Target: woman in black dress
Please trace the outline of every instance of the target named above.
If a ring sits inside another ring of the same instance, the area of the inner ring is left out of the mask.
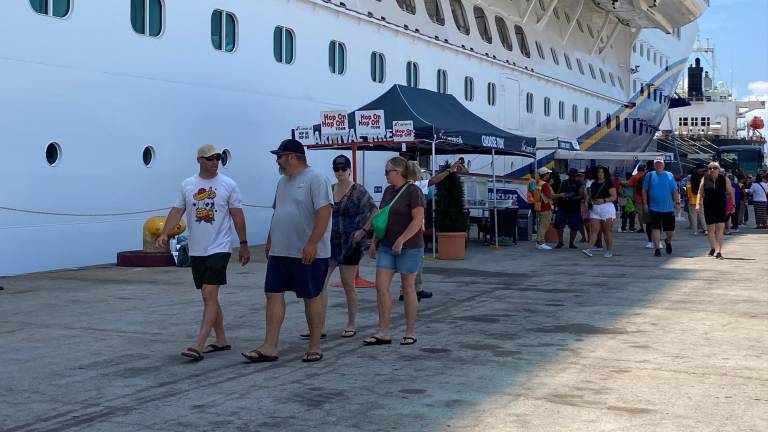
[[[705,223],[707,224],[707,234],[711,249],[708,254],[719,259],[723,258],[721,252],[724,241],[724,230],[728,212],[727,203],[729,198],[734,203],[734,191],[730,183],[725,176],[720,173],[720,165],[716,162],[711,162],[708,167],[708,172],[702,179],[700,184],[697,202],[701,203],[703,198]],[[701,204],[697,204],[697,213],[701,213]]]

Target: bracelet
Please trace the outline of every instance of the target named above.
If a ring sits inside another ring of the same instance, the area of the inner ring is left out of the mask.
[[[249,243],[246,241],[240,241],[239,244],[242,245],[246,245]]]

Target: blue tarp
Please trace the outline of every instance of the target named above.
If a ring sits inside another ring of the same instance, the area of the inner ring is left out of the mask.
[[[533,157],[535,150],[535,138],[513,134],[495,126],[473,113],[465,107],[452,95],[399,85],[394,85],[387,92],[357,110],[383,110],[386,129],[391,130],[393,121],[413,121],[416,141],[407,143],[408,151],[418,151],[424,154],[431,153],[432,140],[436,138],[436,154],[491,154],[493,149],[497,155],[520,155]],[[358,136],[358,143],[367,142],[365,146],[360,146],[360,150],[399,151],[400,143],[376,144],[376,140]],[[351,129],[355,129],[355,119],[354,112],[349,112],[348,121]],[[336,144],[332,148],[341,149],[350,147],[343,144]],[[313,126],[316,133],[320,132],[320,124]]]

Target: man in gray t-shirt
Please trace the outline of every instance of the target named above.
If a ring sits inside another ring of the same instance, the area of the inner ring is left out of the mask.
[[[277,150],[270,151],[276,155],[280,172],[283,176],[278,183],[273,207],[274,212],[265,249],[268,261],[265,284],[267,324],[265,342],[258,348],[242,355],[254,362],[274,361],[278,358],[277,344],[285,310],[284,291],[293,291],[298,298],[304,299],[306,316],[310,331],[309,347],[302,360],[307,363],[322,360],[320,345],[324,311],[321,295],[324,286],[329,263],[331,223],[333,197],[329,180],[308,166],[303,146],[297,140],[289,139],[283,141]]]

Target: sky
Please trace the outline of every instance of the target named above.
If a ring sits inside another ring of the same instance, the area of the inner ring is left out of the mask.
[[[768,0],[710,0],[710,7],[699,20],[700,38],[704,44],[708,37],[710,45],[715,47],[716,73],[715,81],[726,81],[734,90],[735,96],[739,99],[756,99],[768,101]],[[705,71],[709,69],[708,63],[704,60]]]

